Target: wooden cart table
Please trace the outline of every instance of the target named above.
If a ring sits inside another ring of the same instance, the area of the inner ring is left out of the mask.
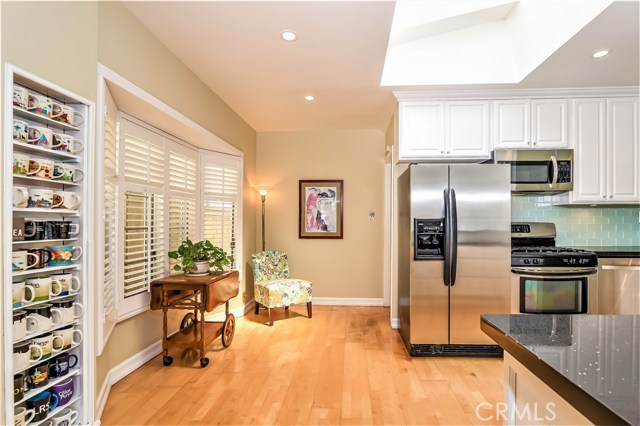
[[[151,299],[150,306],[152,310],[162,309],[163,313],[163,364],[167,366],[171,365],[174,358],[168,355],[168,342],[171,346],[190,347],[199,344],[200,365],[204,368],[208,365],[209,359],[204,356],[205,352],[204,348],[216,338],[221,335],[222,346],[228,347],[233,339],[235,328],[235,316],[229,312],[229,300],[238,295],[239,281],[237,270],[217,273],[211,273],[205,276],[186,276],[182,274],[171,275],[151,282]],[[179,332],[167,338],[167,313],[169,309],[190,310],[182,319]],[[225,303],[225,321],[221,322],[205,321],[205,312],[209,312]]]

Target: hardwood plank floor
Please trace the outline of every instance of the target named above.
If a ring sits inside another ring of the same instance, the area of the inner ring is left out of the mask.
[[[191,350],[171,349],[174,365],[165,368],[159,355],[112,387],[102,418],[102,425],[323,425],[367,425],[382,424],[405,425],[457,425],[496,424],[497,420],[484,421],[476,416],[477,405],[483,403],[482,417],[490,417],[490,408],[502,400],[502,360],[475,358],[411,358],[407,353],[397,331],[389,327],[389,308],[314,306],[314,318],[308,320],[305,305],[291,307],[288,314],[282,308],[275,311],[273,327],[266,326],[267,314],[263,310],[257,317],[252,312],[237,320],[235,337],[230,347],[224,350],[218,338],[209,348],[210,366],[201,370],[197,353]]]

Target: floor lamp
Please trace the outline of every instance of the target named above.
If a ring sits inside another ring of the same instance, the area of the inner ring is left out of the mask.
[[[265,223],[266,207],[265,209],[266,198],[270,185],[256,185],[255,188],[261,197],[261,203],[262,211],[261,209],[262,231],[262,251],[265,251]]]

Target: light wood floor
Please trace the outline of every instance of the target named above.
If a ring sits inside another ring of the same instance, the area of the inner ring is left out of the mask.
[[[204,369],[200,369],[197,354],[179,349],[170,352],[175,360],[172,366],[164,368],[160,355],[113,386],[102,416],[103,425],[280,424],[290,425],[321,424],[465,425],[472,424],[491,424],[476,417],[476,407],[482,402],[494,405],[502,400],[502,360],[473,358],[413,358],[409,357],[396,330],[390,329],[388,308],[314,306],[312,320],[306,319],[306,306],[293,306],[287,319],[284,309],[276,310],[274,327],[266,326],[267,314],[262,310],[257,318],[252,312],[238,319],[235,337],[230,347],[223,350],[218,338],[209,349],[210,365]],[[490,416],[491,411],[483,408],[482,417]]]

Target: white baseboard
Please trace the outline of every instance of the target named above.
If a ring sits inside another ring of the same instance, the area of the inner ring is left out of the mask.
[[[318,305],[321,306],[325,305],[342,306],[383,306],[383,298],[343,298],[321,297],[313,297],[312,301],[314,305]]]
[[[149,361],[162,352],[162,342],[161,340],[154,343],[116,366],[109,370],[97,397],[96,404],[98,408],[95,424],[99,424],[104,409],[112,386],[125,377]],[[236,317],[241,317],[253,309],[254,302],[252,299],[250,302],[231,311]],[[218,321],[223,321],[226,313],[222,312],[206,317],[207,320]]]
[[[398,318],[391,318],[391,328],[394,329],[399,329],[400,327],[400,319]]]

